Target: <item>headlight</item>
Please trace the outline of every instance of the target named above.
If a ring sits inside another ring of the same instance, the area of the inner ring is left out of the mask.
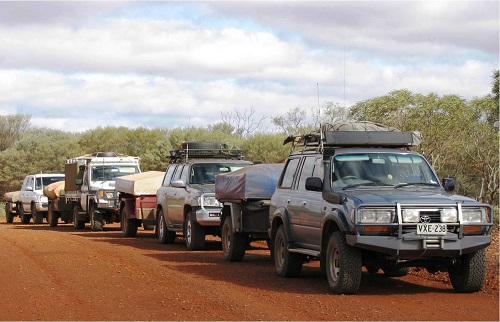
[[[114,197],[114,193],[110,192],[107,192],[106,194],[106,198],[109,199],[113,199]]]
[[[220,203],[218,201],[215,197],[216,196],[204,196],[200,197],[201,200],[200,205],[203,207],[220,207]]]
[[[418,223],[420,219],[419,212],[420,214],[419,210],[415,209],[406,209],[402,210],[402,221],[406,223]]]
[[[440,214],[441,212],[440,218],[441,222],[446,223],[456,223],[457,221],[457,210],[454,208],[444,208],[443,210],[442,208]]]
[[[358,214],[358,222],[363,223],[389,223],[393,222],[394,215],[395,211],[392,209],[361,209]]]
[[[48,203],[48,198],[45,196],[40,196],[40,197],[39,199],[41,203]]]
[[[462,208],[462,213],[463,221],[464,223],[477,222],[481,222],[485,221],[486,217],[485,209],[481,208]]]

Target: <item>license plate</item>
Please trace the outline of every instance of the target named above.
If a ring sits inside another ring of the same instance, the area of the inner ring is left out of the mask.
[[[417,226],[417,234],[422,235],[445,235],[447,231],[447,227],[446,224],[436,223],[418,223]]]

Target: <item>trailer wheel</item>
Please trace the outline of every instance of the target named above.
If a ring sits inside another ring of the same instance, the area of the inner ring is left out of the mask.
[[[78,216],[79,212],[78,205],[75,203],[73,206],[73,211],[72,209],[73,215],[73,222],[74,228],[75,230],[79,230],[84,229],[85,225],[85,222],[80,220],[78,220]]]
[[[205,245],[205,231],[204,227],[198,224],[194,218],[194,214],[191,212],[189,212],[186,217],[184,228],[185,232],[184,236],[188,250],[203,250]]]
[[[50,201],[48,207],[47,219],[50,227],[57,227],[58,224],[59,214],[58,212],[54,211],[54,206],[53,201]]]
[[[163,211],[161,208],[158,213],[157,233],[158,237],[160,243],[165,244],[169,244],[174,243],[176,235],[177,234],[173,231],[169,231],[167,227]]]
[[[103,215],[99,213],[97,211],[95,203],[90,203],[89,206],[89,210],[91,229],[93,231],[102,231],[103,229]]]
[[[345,238],[344,233],[337,231],[331,234],[326,251],[326,272],[330,288],[335,294],[353,294],[357,292],[360,286],[362,271],[362,258],[360,250],[347,244]]]
[[[224,260],[231,262],[239,262],[243,260],[246,251],[247,245],[247,240],[245,235],[241,233],[233,232],[231,216],[226,216],[223,224],[222,231],[222,237],[221,235]]]
[[[6,205],[6,211],[5,209],[6,217],[6,223],[13,223],[14,213],[13,215],[12,208],[12,204],[9,202],[7,202]]]
[[[121,207],[120,211],[121,213],[121,221],[120,223],[123,237],[135,237],[137,233],[137,227],[138,229],[137,220],[135,219],[128,218],[127,214],[124,207]]]
[[[463,255],[460,257],[455,265],[448,267],[448,272],[451,283],[456,292],[465,293],[477,292],[481,290],[485,280],[487,267],[486,262],[486,254],[484,249],[475,252]]]
[[[295,277],[299,275],[302,269],[304,259],[303,255],[295,253],[290,253],[288,247],[288,241],[283,225],[280,225],[276,233],[274,243],[274,261],[277,274],[283,277]]]

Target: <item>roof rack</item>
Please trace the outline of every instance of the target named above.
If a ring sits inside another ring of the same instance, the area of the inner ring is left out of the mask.
[[[242,155],[240,149],[231,145],[227,143],[213,142],[183,142],[178,149],[170,150],[170,163],[174,163],[182,161],[186,161],[190,158],[221,159],[241,159]]]
[[[421,144],[421,134],[418,132],[403,132],[397,129],[379,124],[368,122],[341,122],[343,123],[325,124],[316,132],[304,135],[296,135],[290,136],[285,139],[284,144],[292,142],[292,150],[302,146],[302,149],[314,148],[322,153],[325,148],[346,147],[379,147],[402,148],[407,148]]]

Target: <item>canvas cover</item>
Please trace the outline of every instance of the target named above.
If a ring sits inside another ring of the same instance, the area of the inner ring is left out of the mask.
[[[282,171],[284,164],[255,164],[236,171],[217,175],[215,181],[215,192],[216,198],[223,201],[228,200],[270,199],[275,190],[278,181]]]
[[[57,181],[59,182],[55,182],[48,185],[43,188],[43,194],[49,198],[50,199],[54,199],[58,198],[61,194],[61,190],[65,191],[64,190],[65,186],[65,181]]]
[[[14,203],[18,201],[19,199],[19,195],[20,191],[14,191],[12,192],[6,192],[3,197],[3,200],[6,201],[12,202]]]
[[[126,193],[137,196],[142,195],[156,195],[157,190],[161,186],[165,173],[158,171],[149,171],[145,172],[139,173],[119,177],[116,179],[115,190],[122,193]]]

